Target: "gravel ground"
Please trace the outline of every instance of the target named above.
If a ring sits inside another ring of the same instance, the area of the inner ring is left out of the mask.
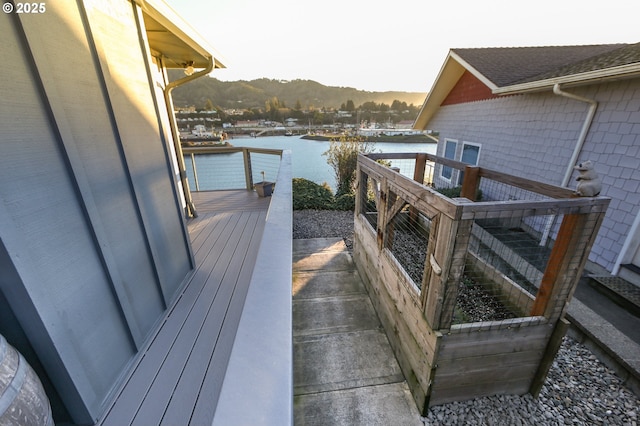
[[[638,426],[640,419],[640,399],[624,386],[619,378],[603,364],[586,347],[566,336],[550,370],[546,381],[538,398],[534,400],[530,395],[520,396],[502,395],[446,404],[432,407],[423,421],[425,425],[612,425]],[[344,212],[304,210],[294,211],[293,238],[343,237],[350,251],[353,246],[353,212]]]
[[[310,210],[297,210],[293,212],[293,238],[296,239],[342,237],[350,252],[353,247],[353,237],[354,229],[353,227],[354,215],[352,211],[311,210]]]

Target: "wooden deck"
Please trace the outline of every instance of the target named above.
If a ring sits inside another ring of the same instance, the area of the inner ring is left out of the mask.
[[[217,403],[258,251],[264,228],[270,198],[259,198],[254,192],[241,190],[193,193],[193,197],[199,216],[188,223],[196,265],[195,270],[181,293],[167,311],[166,315],[114,399],[100,425],[195,425],[212,424]]]

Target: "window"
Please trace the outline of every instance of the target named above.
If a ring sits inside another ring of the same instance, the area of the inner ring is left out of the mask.
[[[457,142],[452,140],[445,140],[445,146],[444,157],[450,159],[455,159],[456,152],[457,148]],[[443,166],[441,170],[441,177],[450,181],[452,177],[452,172],[453,172],[452,168],[447,166]]]
[[[464,142],[462,150],[461,161],[474,166],[478,164],[479,153],[480,149],[480,145]]]
[[[480,149],[480,145],[472,143],[464,142],[463,144],[461,156],[461,162],[474,166],[478,165],[479,153]],[[464,177],[464,172],[460,172],[458,183],[462,184]]]

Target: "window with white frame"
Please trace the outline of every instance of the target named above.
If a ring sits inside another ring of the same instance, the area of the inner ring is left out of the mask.
[[[445,140],[445,147],[443,155],[446,158],[450,159],[455,160],[456,153],[457,149],[457,141],[453,140]],[[452,179],[453,171],[451,167],[447,166],[443,166],[441,169],[441,177],[449,181]]]

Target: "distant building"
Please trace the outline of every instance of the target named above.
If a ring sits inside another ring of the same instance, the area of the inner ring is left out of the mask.
[[[235,127],[242,128],[249,128],[256,127],[260,126],[260,121],[252,120],[240,120],[236,122]]]

